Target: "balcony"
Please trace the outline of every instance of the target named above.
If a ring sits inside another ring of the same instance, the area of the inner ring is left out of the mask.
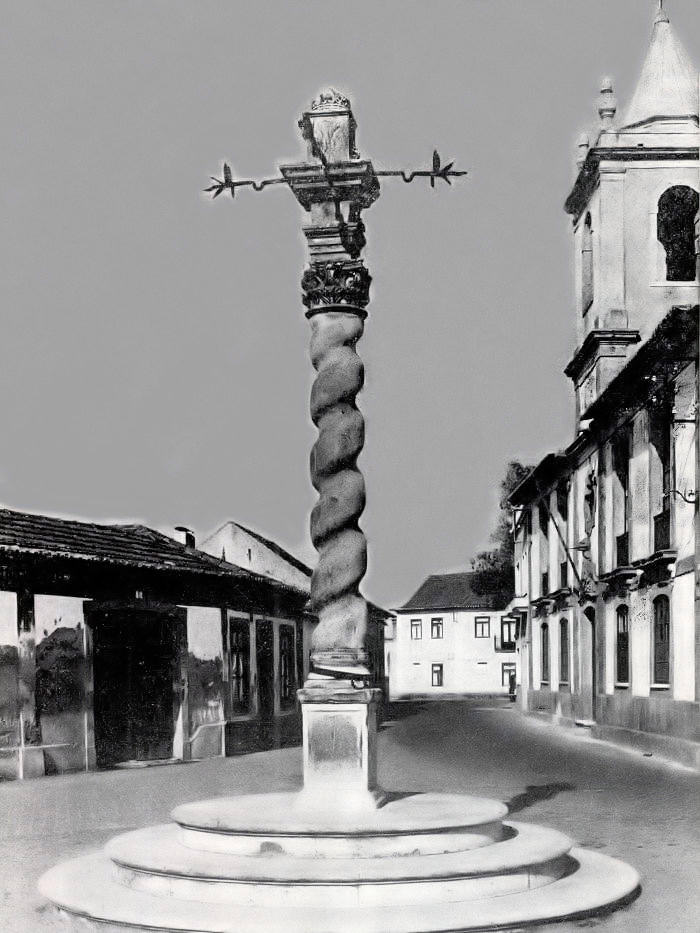
[[[516,648],[516,642],[513,640],[503,640],[502,636],[496,635],[494,637],[494,650],[498,653],[515,652]]]
[[[616,567],[624,567],[629,566],[629,537],[628,532],[624,532],[623,534],[616,536]]]
[[[671,539],[670,516],[670,510],[667,510],[655,516],[653,520],[654,528],[654,544],[653,548],[654,552],[669,550],[671,546],[670,539]]]

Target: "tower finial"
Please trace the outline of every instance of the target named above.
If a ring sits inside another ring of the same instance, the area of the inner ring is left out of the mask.
[[[578,138],[576,149],[576,168],[580,171],[587,157],[590,146],[590,139],[588,134],[584,132]]]
[[[613,123],[617,108],[617,102],[614,95],[612,79],[608,77],[604,77],[601,83],[600,96],[598,112],[600,117],[602,129],[607,130],[612,129]]]

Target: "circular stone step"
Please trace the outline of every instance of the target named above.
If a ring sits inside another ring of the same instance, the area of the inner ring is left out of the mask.
[[[377,855],[404,855],[419,850],[425,854],[459,850],[487,845],[502,838],[501,820],[507,815],[507,806],[497,801],[465,795],[425,793],[407,794],[391,798],[378,808],[343,813],[340,807],[331,812],[321,811],[301,793],[290,792],[214,799],[178,806],[171,816],[182,828],[181,842],[187,847],[215,852],[256,855],[264,845],[268,850],[318,858],[371,857]]]
[[[116,863],[115,878],[131,889],[213,903],[260,905],[268,903],[321,907],[330,899],[337,907],[421,903],[499,896],[551,883],[571,870],[571,860],[566,857],[572,842],[559,832],[525,824],[511,824],[512,837],[489,847],[445,854],[353,859],[322,859],[298,858],[276,853],[251,857],[189,850],[178,843],[177,828],[166,825],[124,834],[108,842],[105,852]]]
[[[85,918],[83,929],[94,929],[95,933],[110,933],[128,928],[168,931],[172,933],[286,933],[401,933],[452,933],[456,931],[477,931],[549,921],[578,919],[629,901],[638,893],[639,877],[631,866],[597,852],[589,852],[576,848],[571,851],[576,868],[571,874],[544,887],[519,893],[467,902],[450,902],[384,907],[359,907],[350,911],[337,907],[329,898],[323,907],[313,909],[276,905],[272,899],[265,907],[237,906],[233,913],[229,904],[188,901],[172,896],[165,897],[126,888],[114,879],[112,862],[102,853],[62,863],[44,875],[39,884],[41,893],[68,914]]]

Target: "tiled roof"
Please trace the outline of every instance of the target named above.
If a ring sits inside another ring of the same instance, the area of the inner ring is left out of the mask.
[[[257,576],[176,541],[161,533],[140,524],[99,524],[53,517],[5,509],[0,509],[0,552],[6,551],[68,557],[142,567],[256,578]]]
[[[477,593],[471,586],[477,574],[473,572],[461,572],[457,573],[430,575],[402,608],[405,611],[463,609],[495,609],[504,608],[503,600],[491,593]]]

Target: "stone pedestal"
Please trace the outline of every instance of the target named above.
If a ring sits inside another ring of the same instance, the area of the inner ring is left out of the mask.
[[[353,686],[353,682],[312,675],[298,695],[302,705],[304,785],[300,798],[302,805],[314,804],[318,808],[347,809],[374,808],[382,796],[377,784],[376,767],[377,707],[381,697],[381,690]]]

